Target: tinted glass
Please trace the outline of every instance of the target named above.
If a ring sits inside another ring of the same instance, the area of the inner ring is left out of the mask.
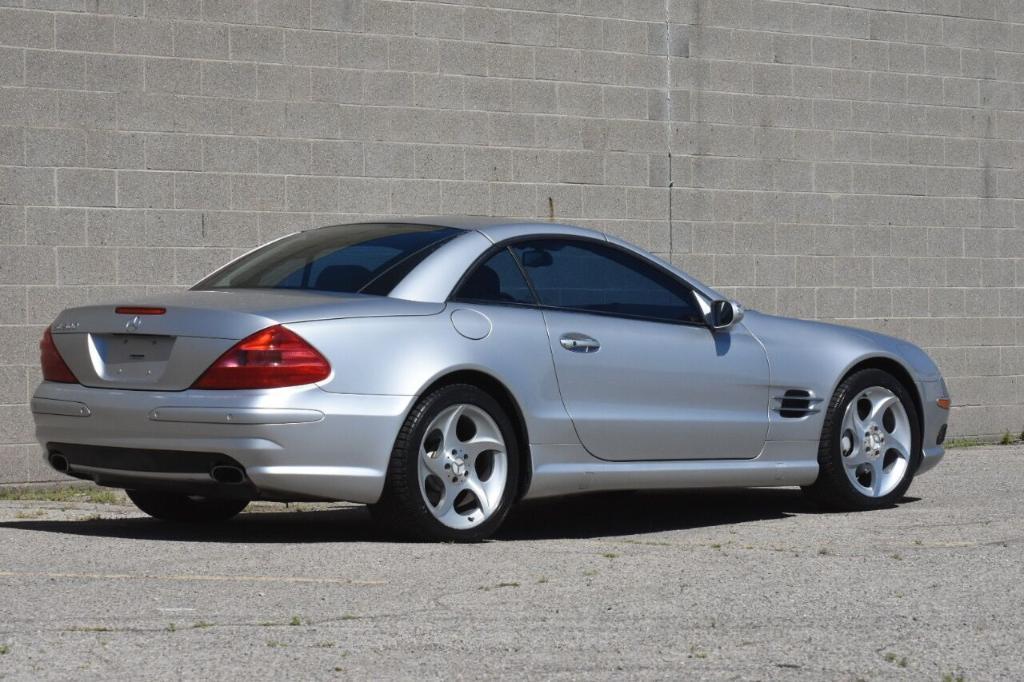
[[[336,226],[303,232],[272,243],[240,259],[196,285],[195,289],[240,288],[298,289],[350,293],[359,292],[425,249],[434,248],[460,231],[451,228],[398,224],[365,224]],[[397,280],[384,292],[375,287],[373,293],[388,293],[401,280]]]
[[[457,290],[455,298],[459,300],[492,303],[524,303],[531,304],[535,302],[528,285],[513,257],[507,249],[502,249],[476,268]]]
[[[567,309],[670,321],[699,321],[699,315],[692,293],[682,284],[667,274],[636,257],[617,249],[585,241],[552,239],[517,243],[513,249],[527,273],[542,304]]]

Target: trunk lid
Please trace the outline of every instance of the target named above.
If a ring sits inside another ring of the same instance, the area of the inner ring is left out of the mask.
[[[231,290],[189,291],[113,304],[78,307],[63,311],[52,327],[54,342],[65,361],[80,382],[85,386],[145,390],[186,390],[219,357],[239,340],[272,325],[306,321],[356,317],[430,315],[442,311],[444,304],[414,302],[375,296],[304,291],[235,289]],[[121,314],[114,310],[122,306],[163,308],[163,314]]]

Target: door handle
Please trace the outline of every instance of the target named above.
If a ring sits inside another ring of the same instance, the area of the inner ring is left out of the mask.
[[[572,352],[589,353],[596,352],[601,347],[597,340],[583,334],[575,333],[565,333],[560,338],[560,343],[563,348]]]

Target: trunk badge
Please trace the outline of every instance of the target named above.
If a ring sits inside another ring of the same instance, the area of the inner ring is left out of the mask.
[[[127,322],[125,326],[126,331],[131,332],[137,332],[142,325],[142,320],[140,316],[136,315]]]

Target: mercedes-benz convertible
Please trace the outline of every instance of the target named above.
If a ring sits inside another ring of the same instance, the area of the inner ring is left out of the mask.
[[[125,490],[146,514],[176,523],[228,520],[252,501],[341,500],[369,504],[374,516],[403,534],[421,538],[472,542],[492,535],[517,501],[591,491],[729,487],[800,486],[819,503],[852,511],[890,506],[904,495],[913,479],[941,460],[950,399],[940,372],[926,353],[911,343],[864,330],[749,312],[675,267],[616,237],[574,226],[506,220],[418,218],[325,227],[283,237],[236,259],[185,292],[68,309],[46,330],[40,345],[43,377],[31,404],[45,458],[59,472]]]

